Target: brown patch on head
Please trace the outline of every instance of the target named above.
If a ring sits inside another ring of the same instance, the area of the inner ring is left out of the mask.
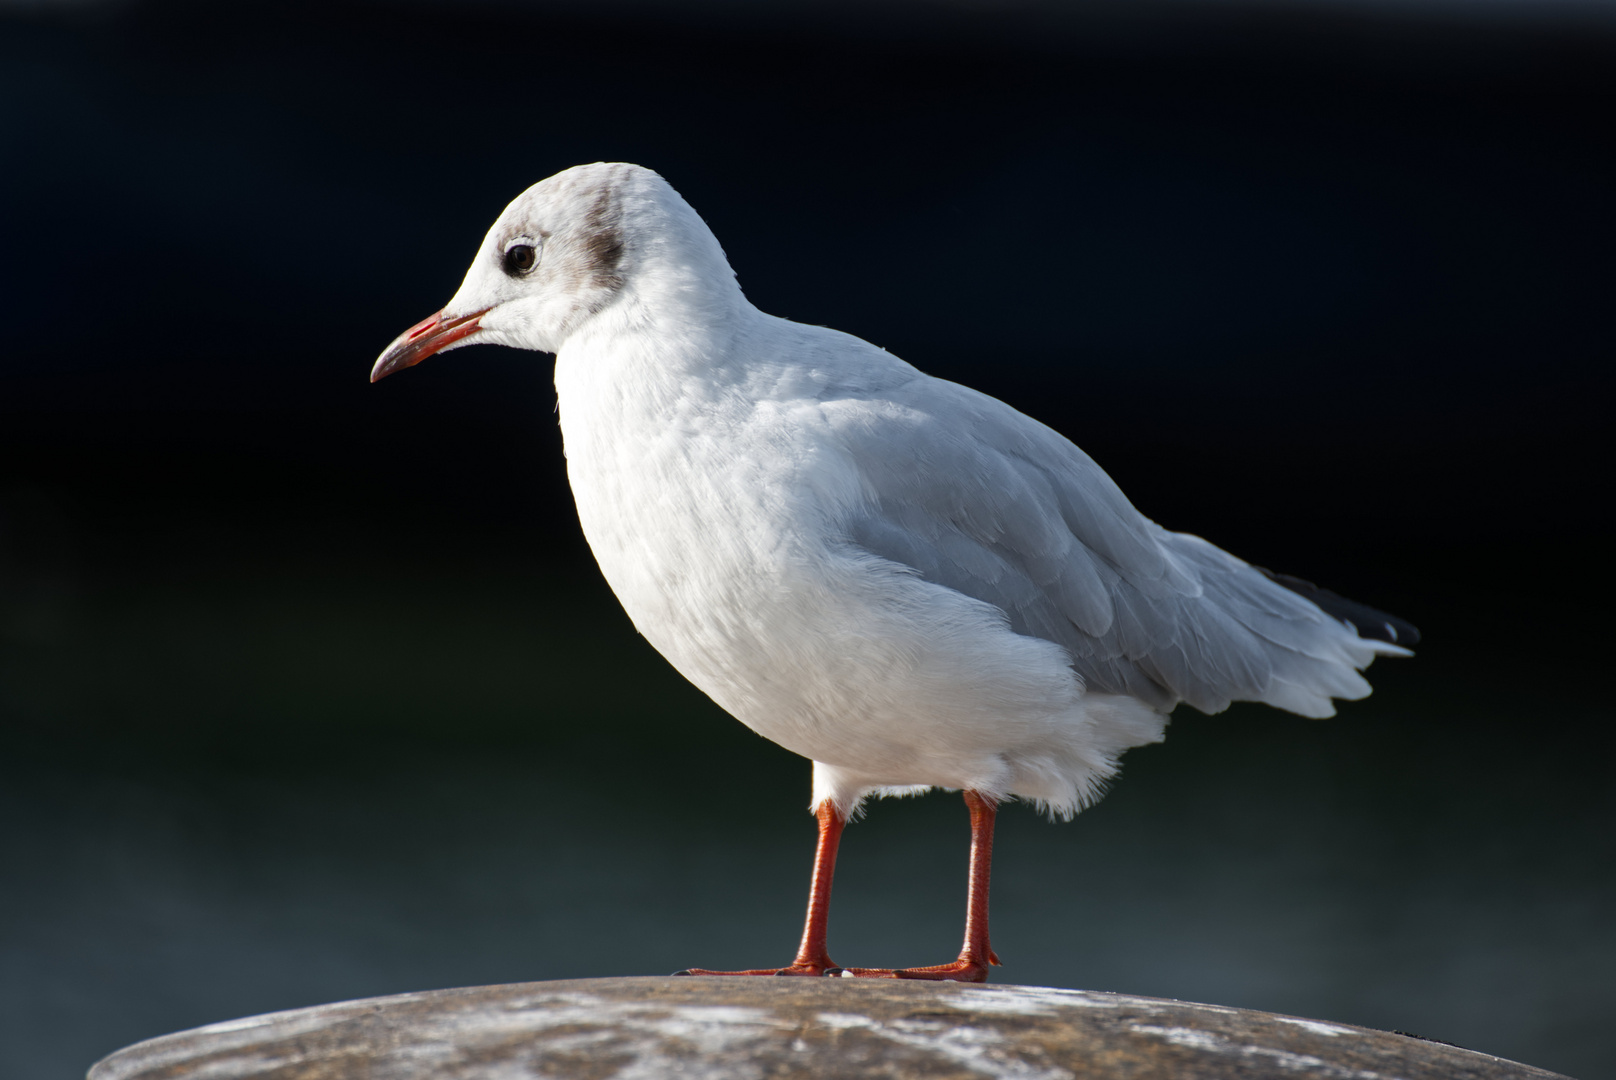
[[[621,213],[612,196],[611,186],[602,188],[586,215],[581,236],[582,272],[587,282],[597,288],[615,291],[625,283],[621,269],[624,253],[624,242],[621,224]]]

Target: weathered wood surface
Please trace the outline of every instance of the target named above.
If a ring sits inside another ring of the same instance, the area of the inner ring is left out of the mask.
[[[114,1053],[91,1069],[90,1080],[491,1080],[699,1077],[713,1080],[864,1076],[1036,1080],[1151,1078],[1330,1080],[1493,1080],[1555,1077],[1552,1073],[1468,1050],[1396,1034],[1247,1010],[1104,993],[1027,987],[823,978],[667,978],[558,981],[437,991],[332,1004],[227,1022],[150,1040]]]

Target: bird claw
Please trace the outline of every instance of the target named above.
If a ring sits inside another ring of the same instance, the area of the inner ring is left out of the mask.
[[[963,958],[947,964],[903,969],[846,969],[846,976],[865,978],[878,978],[985,983],[988,977],[988,964],[974,958],[968,959]],[[996,964],[996,956],[989,961]]]
[[[905,969],[842,968],[831,963],[796,963],[780,969],[757,969],[737,971],[720,971],[704,969],[684,969],[674,972],[672,976],[769,976],[875,978],[970,982],[979,983],[987,981],[989,965],[999,966],[999,958],[990,952],[986,962],[974,958],[962,958],[947,964]]]
[[[672,976],[785,976],[806,977],[835,976],[845,974],[847,970],[828,963],[822,964],[794,964],[778,969],[758,969],[735,971],[721,971],[705,969],[682,969],[673,973]]]

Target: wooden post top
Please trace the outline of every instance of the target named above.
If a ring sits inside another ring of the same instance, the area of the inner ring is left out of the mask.
[[[748,1080],[870,1076],[1034,1080],[1169,1078],[1265,1080],[1552,1080],[1557,1074],[1434,1041],[1345,1025],[1234,1008],[1088,991],[871,979],[663,977],[572,980],[444,990],[330,1004],[216,1024],[153,1039],[118,1051],[91,1068],[88,1080],[538,1080],[542,1078],[679,1077]]]

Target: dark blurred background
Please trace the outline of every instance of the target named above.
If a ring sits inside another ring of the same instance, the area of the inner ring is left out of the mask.
[[[1417,660],[1376,664],[1374,697],[1323,723],[1241,705],[1214,719],[1182,710],[1166,744],[1133,752],[1115,794],[1068,826],[1014,807],[1003,816],[994,901],[1000,980],[1187,998],[1410,1031],[1585,1077],[1616,1076],[1616,807],[1611,706],[1609,380],[1616,259],[1616,11],[1607,6],[1358,4],[846,5],[422,3],[26,3],[0,7],[0,274],[6,311],[0,401],[0,1074],[18,1080],[71,1077],[122,1043],[243,1014],[450,985],[785,963],[797,940],[813,841],[807,763],[751,734],[688,686],[637,636],[593,567],[567,492],[547,357],[484,347],[444,356],[374,387],[365,377],[384,344],[451,296],[488,223],[525,186],[574,163],[623,158],[658,169],[707,217],[760,308],[862,335],[928,370],[998,395],[1079,441],[1157,521],[1410,618],[1427,634]],[[955,795],[876,804],[845,842],[831,944],[842,963],[907,966],[954,956],[963,913],[967,818]]]

